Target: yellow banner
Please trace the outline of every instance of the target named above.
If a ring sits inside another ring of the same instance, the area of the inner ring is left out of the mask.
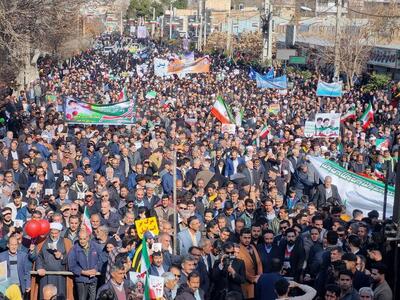
[[[146,231],[150,231],[153,235],[157,235],[159,234],[159,230],[157,221],[156,217],[151,217],[144,219],[135,221],[136,229],[138,235],[140,239],[142,239],[144,234]]]

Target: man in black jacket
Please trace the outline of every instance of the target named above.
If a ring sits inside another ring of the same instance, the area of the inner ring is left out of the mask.
[[[303,245],[300,241],[296,236],[295,230],[292,228],[286,229],[286,240],[282,241],[279,246],[280,252],[280,258],[283,264],[283,275],[289,277],[294,277],[295,280],[298,281],[300,277],[302,272],[302,268],[305,260],[305,251]]]
[[[316,190],[316,192],[313,198],[313,202],[317,205],[317,209],[321,207],[328,202],[330,202],[335,205],[341,205],[342,201],[337,188],[336,186],[332,184],[332,179],[330,176],[326,176],[324,180],[324,183],[319,185]]]
[[[263,273],[267,273],[271,272],[271,263],[273,258],[279,258],[279,248],[278,246],[274,244],[274,232],[269,229],[264,232],[263,237],[263,243],[258,244],[257,247],[258,252],[263,266]]]
[[[211,299],[215,300],[224,299],[227,292],[230,291],[236,291],[242,293],[241,284],[246,283],[245,274],[245,269],[244,262],[241,260],[236,258],[234,252],[234,247],[233,243],[229,241],[223,244],[222,249],[224,253],[220,259],[216,260],[212,272],[212,278],[215,284]]]

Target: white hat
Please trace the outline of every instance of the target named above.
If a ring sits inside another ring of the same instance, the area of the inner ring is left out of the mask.
[[[51,223],[50,224],[50,229],[53,230],[53,229],[57,230],[62,231],[63,227],[62,224],[61,224],[57,222],[53,222]]]
[[[301,143],[302,141],[302,139],[301,138],[297,138],[293,141],[295,141],[295,143]]]

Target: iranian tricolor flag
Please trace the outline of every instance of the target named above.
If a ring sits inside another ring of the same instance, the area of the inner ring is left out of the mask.
[[[385,151],[383,150],[388,150],[389,148],[389,139],[383,138],[381,139],[376,139],[376,150],[381,151],[381,150]]]
[[[122,91],[119,94],[119,102],[127,101],[128,99],[127,90],[125,86]]]
[[[344,122],[351,119],[356,119],[356,112],[355,107],[352,107],[342,116],[340,121],[343,123]]]
[[[83,221],[83,225],[85,226],[87,231],[91,234],[92,232],[92,227],[90,221],[90,215],[88,210],[86,206],[85,206],[84,210]]]
[[[228,124],[235,123],[231,110],[228,104],[226,104],[222,97],[218,96],[211,110],[211,114],[216,118],[223,124]]]
[[[141,262],[140,267],[141,265],[141,270],[140,272],[143,276],[145,273],[145,282],[144,297],[143,299],[147,300],[151,300],[150,294],[149,275],[149,271],[151,263],[150,264],[150,259],[148,253],[147,247],[146,238],[143,237],[142,242]]]
[[[370,102],[366,110],[361,117],[360,120],[362,123],[362,127],[365,131],[366,130],[371,122],[373,122],[374,118],[374,115],[372,105]]]
[[[267,138],[267,137],[269,133],[268,125],[266,123],[263,128],[261,130],[260,134],[260,138]]]

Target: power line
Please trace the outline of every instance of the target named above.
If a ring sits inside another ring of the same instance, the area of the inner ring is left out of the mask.
[[[346,9],[358,14],[374,17],[387,18],[400,18],[400,15],[384,15],[372,14],[364,12],[358,11],[348,7],[346,7],[342,6],[345,8],[346,8]]]

